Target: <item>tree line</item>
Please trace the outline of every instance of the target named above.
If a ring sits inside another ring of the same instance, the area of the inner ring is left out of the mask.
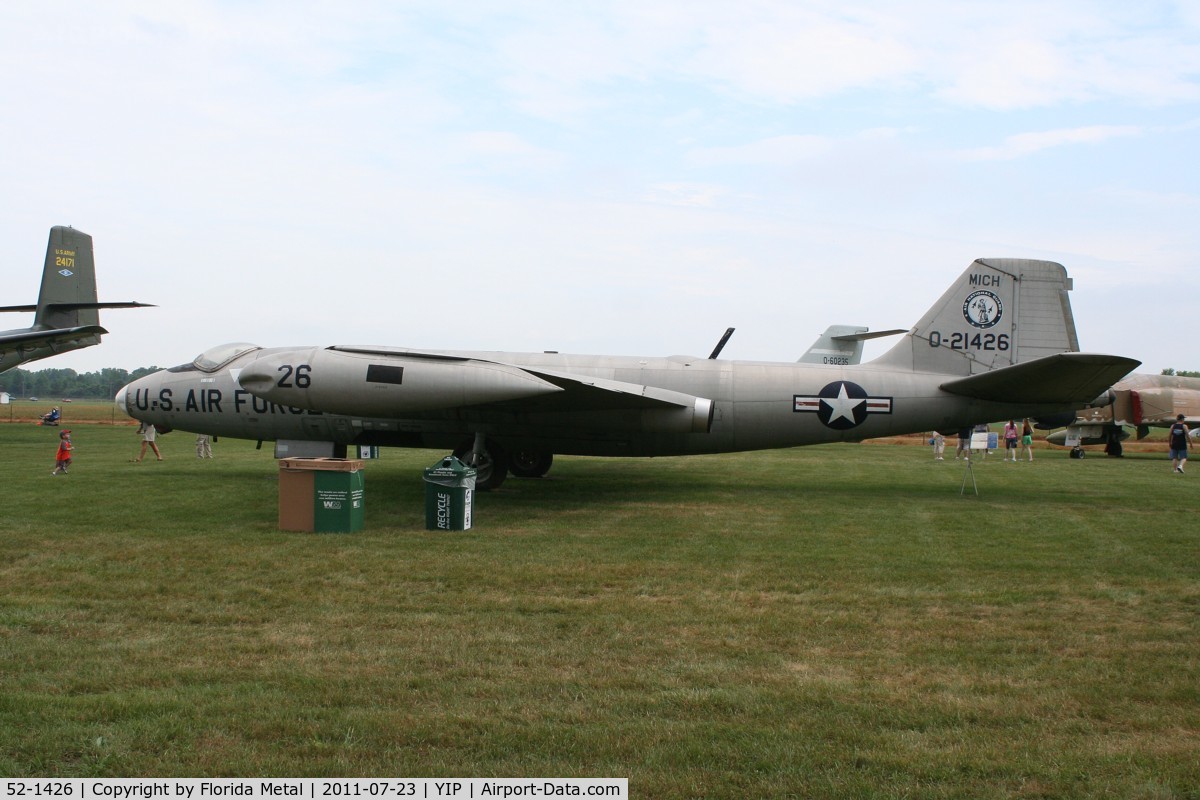
[[[16,399],[35,397],[47,400],[74,399],[112,399],[120,388],[131,381],[160,370],[156,365],[130,371],[118,368],[105,368],[97,372],[80,373],[73,369],[45,369],[32,371],[16,368],[0,375],[0,392],[6,392]]]

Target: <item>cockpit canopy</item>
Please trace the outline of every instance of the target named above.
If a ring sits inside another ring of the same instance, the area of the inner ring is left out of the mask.
[[[185,371],[196,370],[207,373],[212,373],[222,368],[237,358],[247,353],[261,349],[259,345],[243,342],[236,342],[213,347],[199,355],[190,363],[172,369],[171,371]]]

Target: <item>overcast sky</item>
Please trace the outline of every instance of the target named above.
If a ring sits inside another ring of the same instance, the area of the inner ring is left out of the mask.
[[[642,0],[603,2],[69,2],[16,0],[0,4],[0,304],[34,303],[50,225],[70,224],[94,236],[101,300],[150,302],[160,308],[101,312],[110,334],[96,347],[30,365],[32,369],[172,366],[224,341],[277,345],[347,344],[634,355],[707,354],[727,326],[738,328],[724,357],[794,361],[830,323],[907,329],[975,257],[1030,257],[1060,261],[1074,279],[1072,298],[1082,349],[1140,358],[1143,371],[1200,368],[1197,268],[1200,238],[1200,3],[1147,1],[865,2]],[[33,315],[8,314],[0,328],[31,324]]]

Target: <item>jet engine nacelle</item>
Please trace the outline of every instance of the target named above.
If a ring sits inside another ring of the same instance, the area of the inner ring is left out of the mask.
[[[1086,408],[1094,408],[1112,405],[1117,401],[1117,394],[1114,390],[1110,388],[1085,405]]]
[[[559,388],[516,367],[467,359],[393,356],[382,357],[314,348],[271,352],[241,369],[237,382],[253,395],[284,406],[371,417],[393,417],[400,414],[474,406],[561,392]]]
[[[284,407],[313,410],[333,414],[379,418],[427,414],[441,418],[470,419],[482,406],[494,409],[507,401],[526,400],[520,415],[550,429],[563,425],[578,425],[578,412],[562,410],[552,399],[566,391],[561,386],[518,366],[472,358],[433,354],[388,354],[316,348],[300,348],[266,353],[240,369],[237,379],[243,389],[255,396]],[[589,421],[596,430],[668,433],[709,433],[716,412],[713,400],[672,391],[596,379],[596,391],[637,395],[640,408],[606,408],[602,404],[589,414]],[[538,406],[537,397],[551,398]]]

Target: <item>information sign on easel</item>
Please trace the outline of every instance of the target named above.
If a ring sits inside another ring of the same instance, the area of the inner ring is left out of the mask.
[[[985,431],[981,432],[973,432],[971,436],[969,450],[967,455],[963,480],[960,490],[960,495],[965,493],[965,486],[969,475],[975,495],[978,495],[978,488],[974,477],[972,465],[972,454],[977,453],[987,453],[989,446],[989,433]]]

